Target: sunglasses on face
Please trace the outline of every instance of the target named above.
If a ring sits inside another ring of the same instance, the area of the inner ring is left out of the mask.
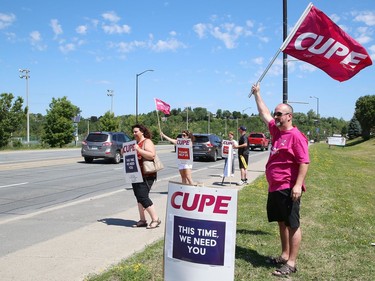
[[[181,135],[184,137],[187,136],[185,133]]]
[[[289,112],[285,113],[280,112],[276,112],[275,111],[274,116],[280,117],[284,115],[291,114]]]

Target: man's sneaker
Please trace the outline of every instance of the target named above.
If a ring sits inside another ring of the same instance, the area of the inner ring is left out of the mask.
[[[241,186],[247,184],[247,180],[242,180],[236,185],[240,185]]]

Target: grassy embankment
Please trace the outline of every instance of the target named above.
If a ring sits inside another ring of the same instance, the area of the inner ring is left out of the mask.
[[[345,148],[337,147],[328,148],[327,144],[315,144],[310,147],[311,163],[306,183],[308,191],[302,197],[301,223],[303,234],[303,239],[298,262],[298,273],[291,276],[292,280],[374,280],[375,247],[371,245],[375,240],[375,138],[362,143],[353,143]],[[267,185],[264,177],[261,177],[244,189],[239,194],[235,271],[235,280],[275,280],[279,279],[270,275],[273,270],[265,261],[267,256],[279,254],[279,241],[276,223],[268,223],[266,218],[265,205],[267,194]],[[92,281],[140,280],[138,281],[162,280],[163,248],[163,240],[147,247],[142,253],[137,254],[105,272],[86,279]]]

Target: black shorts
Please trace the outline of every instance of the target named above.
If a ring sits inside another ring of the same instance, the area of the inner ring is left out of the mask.
[[[140,203],[145,209],[153,205],[152,201],[149,197],[149,193],[153,184],[156,179],[156,177],[144,177],[143,180],[145,181],[138,183],[132,183],[133,191],[138,203]]]
[[[291,193],[292,189],[287,189],[268,193],[267,207],[267,211],[268,221],[271,222],[275,221],[280,222],[284,222],[286,226],[293,228],[298,228],[300,225],[300,199],[293,201],[291,197]]]
[[[240,154],[238,157],[239,161],[239,168],[242,169],[247,169],[247,166],[244,165],[241,159],[241,158]],[[249,154],[246,154],[242,155],[244,159],[246,164],[248,163]]]

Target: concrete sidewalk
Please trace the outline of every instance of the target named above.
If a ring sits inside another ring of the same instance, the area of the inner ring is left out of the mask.
[[[121,261],[142,250],[148,245],[164,237],[164,221],[166,210],[167,191],[166,192],[167,181],[157,181],[151,193],[162,193],[163,196],[155,196],[151,195],[158,213],[162,221],[161,227],[151,230],[131,228],[132,222],[123,220],[118,218],[138,218],[138,211],[136,206],[126,211],[112,215],[109,219],[101,220],[63,235],[12,253],[0,258],[0,280],[5,281],[15,280],[20,281],[82,281],[87,275],[102,272]],[[243,187],[235,184],[240,181],[240,174],[238,168],[233,178],[225,178],[223,187],[221,184],[222,180],[217,168],[216,171],[207,171],[207,178],[195,178],[193,173],[193,179],[207,187],[222,188],[235,188],[239,189]],[[264,173],[264,168],[268,157],[263,158],[257,162],[250,162],[248,169],[248,177],[249,183]]]

